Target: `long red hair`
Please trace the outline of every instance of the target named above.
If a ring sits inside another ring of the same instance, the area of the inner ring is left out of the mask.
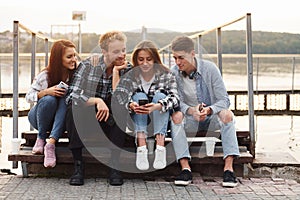
[[[48,72],[48,87],[51,87],[58,84],[59,82],[63,80],[64,77],[69,77],[69,79],[71,78],[74,72],[74,70],[68,70],[63,66],[62,59],[63,56],[66,48],[76,48],[75,44],[68,40],[62,39],[55,42],[54,43],[51,49],[50,57],[48,67],[47,65],[46,69]]]

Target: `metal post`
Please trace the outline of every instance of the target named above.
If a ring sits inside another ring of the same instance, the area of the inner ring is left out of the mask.
[[[169,63],[169,67],[171,67],[171,46],[168,47],[168,50],[169,54],[168,52],[169,59],[168,57]]]
[[[35,70],[36,54],[36,34],[34,33],[32,33],[32,42],[31,57],[31,80],[30,78],[31,82],[29,83],[32,83],[35,76]],[[32,108],[34,104],[32,102],[30,105],[30,108]],[[30,124],[30,130],[32,131],[34,129]]]
[[[259,67],[260,61],[258,56],[257,60],[256,75],[256,93],[255,93],[258,98],[258,93],[259,87],[258,89],[259,81]],[[256,114],[255,116],[256,124],[255,129],[255,133],[257,133],[257,127],[258,119],[257,121],[258,116]]]
[[[247,12],[246,19],[246,30],[247,28],[246,35],[246,41],[247,41],[246,45],[247,53],[247,57],[248,85],[248,106],[249,124],[249,128],[251,141],[250,146],[250,152],[255,158],[255,141],[256,143],[254,128],[254,108],[253,89],[253,67],[252,38],[251,16],[251,15],[252,14],[248,13]]]
[[[218,61],[217,63],[221,74],[222,76],[222,50],[221,35],[221,28],[218,28],[216,32],[217,47],[217,51]]]
[[[296,59],[297,58],[293,57],[292,62],[292,92],[289,96],[289,105],[290,106],[291,99],[291,97],[294,93],[294,87],[295,71],[296,63]],[[290,131],[290,140],[294,138],[295,137],[294,132],[293,114],[291,114],[291,118]],[[291,108],[289,107],[289,109]]]
[[[165,65],[165,54],[163,50],[162,55],[163,62]]]
[[[49,47],[49,43],[47,38],[45,38],[45,66],[48,66],[48,61],[49,49],[48,51]]]
[[[198,58],[201,59],[202,59],[202,47],[201,49],[202,45],[202,35],[198,35],[197,40],[197,44],[198,54]]]
[[[140,39],[145,40],[147,39],[147,28],[144,26],[142,26],[142,38]]]
[[[2,83],[1,85],[2,77],[2,72],[1,71],[2,67],[0,67],[0,95],[2,95]],[[1,56],[0,58],[0,66],[1,64]]]
[[[78,32],[79,36],[79,45],[78,46],[79,50],[79,54],[81,54],[82,50],[82,45],[81,32],[81,24],[80,23],[78,24],[79,30],[79,34]]]
[[[19,23],[18,21],[14,21],[13,28],[13,138],[18,138],[18,114],[19,116],[18,109],[18,99],[19,95],[18,90],[18,78],[19,58]],[[14,161],[13,164],[13,168],[17,168],[18,167],[18,163]]]
[[[294,81],[295,77],[295,71],[296,63],[296,59],[297,58],[293,57],[292,62],[292,67],[293,65],[292,72],[292,95],[294,92],[294,85],[295,79]]]
[[[34,33],[32,33],[32,43],[31,58],[31,84],[35,76],[35,70],[36,54],[36,34]]]

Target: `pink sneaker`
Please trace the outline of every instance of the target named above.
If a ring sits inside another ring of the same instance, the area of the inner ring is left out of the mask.
[[[47,143],[45,146],[45,150],[44,163],[44,167],[48,168],[48,167],[52,168],[55,167],[56,163],[55,146],[54,144]]]
[[[33,154],[43,154],[45,142],[43,139],[37,138],[37,139],[33,148],[32,151]]]

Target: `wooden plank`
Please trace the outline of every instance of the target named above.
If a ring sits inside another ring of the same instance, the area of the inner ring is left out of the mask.
[[[208,141],[221,142],[221,140],[215,137],[187,137],[187,141],[191,143],[192,142],[203,142]],[[166,142],[171,142],[172,140],[173,139],[168,137],[166,138],[165,139]]]
[[[216,147],[215,152],[213,156],[206,156],[205,148],[197,147],[190,147],[190,151],[192,158],[192,163],[223,163],[223,152],[221,147]],[[8,154],[8,161],[19,161],[31,163],[43,163],[44,159],[44,155],[33,155],[31,152],[32,148],[26,147],[20,150],[20,154],[14,155],[16,154]],[[56,150],[57,159],[57,163],[73,163],[73,158],[70,150],[66,147],[57,147]],[[100,162],[97,160],[108,160],[110,155],[105,152],[107,151],[101,151],[100,147],[99,153],[96,159],[85,150],[84,149],[83,154],[84,158],[87,163],[95,163]],[[246,147],[240,147],[240,151],[241,155],[239,159],[237,159],[236,163],[249,163],[253,162],[253,156],[247,151]],[[132,153],[122,157],[125,162],[131,162],[135,160],[135,154]],[[172,160],[174,155],[171,153],[167,155],[168,159]],[[127,148],[128,151],[134,152],[136,148]]]
[[[196,133],[187,133],[187,139],[189,143],[193,143],[190,145],[194,146],[198,146],[209,138],[215,137],[216,143],[217,141],[216,146],[220,146],[221,144],[221,140],[217,139],[220,137],[220,132],[200,132]],[[249,131],[244,131],[238,130],[237,133],[237,137],[239,145],[240,146],[246,146],[249,151],[250,151],[250,135]],[[36,140],[37,135],[37,131],[35,130],[33,131],[28,131],[21,133],[21,137],[25,139],[26,143],[22,145],[33,147]],[[127,138],[126,136],[125,147],[135,147],[135,144],[134,137],[130,135],[129,134]],[[67,140],[68,142],[67,133],[65,131],[57,144],[57,146],[67,146]],[[168,137],[165,140],[167,143],[172,141],[172,139]]]
[[[217,139],[220,135],[220,133],[218,132],[198,132],[197,134],[187,133],[187,137],[195,138],[196,137],[217,137]],[[37,136],[37,132],[35,129],[34,131],[30,131],[22,132],[21,135],[22,138],[32,140],[36,140]],[[236,133],[238,138],[249,138],[250,136],[250,132],[248,131],[243,131],[237,130]],[[61,137],[62,138],[67,138],[67,132],[64,132]],[[171,141],[170,139],[166,138],[166,141]],[[191,138],[190,141],[192,140]],[[201,140],[203,139],[198,139]],[[49,133],[48,134],[49,136]]]

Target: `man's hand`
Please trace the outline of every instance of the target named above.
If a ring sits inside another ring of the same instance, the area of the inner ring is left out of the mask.
[[[191,107],[192,111],[193,110],[192,114],[194,119],[197,121],[203,121],[205,120],[207,116],[211,114],[211,110],[210,107],[205,107],[206,105],[202,103],[203,104],[200,104],[194,107]]]
[[[105,121],[106,122],[109,116],[109,109],[105,103],[101,98],[100,101],[98,101],[96,105],[97,111],[96,116],[97,120],[101,122],[101,121]]]
[[[126,60],[122,65],[114,65],[113,69],[113,73],[119,73],[119,71],[126,68],[128,63]]]

